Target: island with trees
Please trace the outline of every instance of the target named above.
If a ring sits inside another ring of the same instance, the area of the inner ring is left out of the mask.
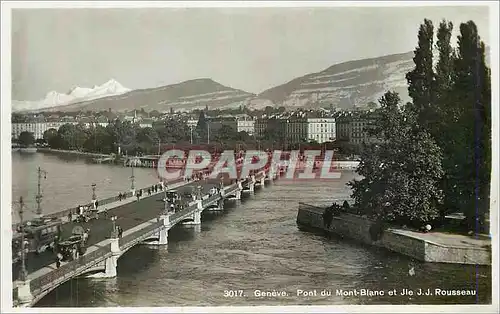
[[[441,21],[435,35],[433,23],[426,19],[418,31],[418,45],[414,52],[415,68],[406,75],[411,102],[403,104],[398,94],[388,91],[379,101],[380,107],[376,109],[377,118],[369,129],[378,141],[364,146],[357,171],[362,177],[350,182],[353,204],[334,204],[322,213],[323,229],[331,225],[336,216],[346,213],[373,221],[370,231],[373,242],[379,240],[384,231],[391,228],[398,228],[417,232],[453,234],[467,236],[477,239],[489,233],[491,151],[491,95],[490,70],[485,61],[485,45],[480,39],[475,23],[471,21],[460,24],[457,47],[453,47],[451,42],[453,26],[450,22]],[[452,227],[445,217],[453,213],[461,213],[465,217],[459,225]],[[439,53],[436,61],[433,52],[435,48]]]

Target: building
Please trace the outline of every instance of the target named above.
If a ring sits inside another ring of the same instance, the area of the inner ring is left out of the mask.
[[[44,132],[52,128],[57,130],[63,125],[67,124],[67,122],[27,122],[25,123],[12,123],[12,130],[11,135],[12,139],[18,139],[20,134],[25,131],[33,133],[35,140],[42,139]],[[73,122],[72,124],[77,124]]]
[[[243,131],[249,134],[249,135],[253,135],[255,132],[255,120],[251,119],[245,119],[247,118],[243,119],[238,119],[237,122],[237,132],[243,132]]]
[[[307,118],[307,139],[310,141],[315,141],[318,143],[322,143],[334,141],[336,138],[336,122],[335,118]]]
[[[355,112],[349,112],[347,113],[343,113],[338,116],[336,120],[336,131],[337,139],[344,141],[346,141],[350,144],[356,145],[360,145],[364,143],[372,143],[375,139],[368,133],[368,128],[372,123],[372,121],[375,117],[373,113]]]
[[[257,137],[262,138],[268,137],[272,135],[276,140],[284,140],[286,132],[286,120],[275,118],[271,118],[263,117],[265,118],[260,118],[255,121],[254,126],[255,131],[254,133]]]
[[[235,132],[237,132],[237,122],[235,118],[233,117],[206,117],[207,119],[207,125],[211,134],[215,134],[216,133],[224,126],[231,128]]]
[[[140,128],[149,128],[147,127],[152,128],[153,126],[153,120],[151,119],[142,119],[142,120],[138,122]]]
[[[189,119],[187,122],[187,126],[191,128],[196,128],[197,124],[198,124],[198,120],[196,119]]]
[[[308,119],[304,116],[299,116],[297,117],[291,117],[282,120],[285,124],[285,139],[287,143],[291,144],[295,143],[299,143],[307,141],[308,137]]]
[[[107,117],[102,115],[102,116],[97,117],[95,124],[98,125],[102,127],[107,127],[107,126],[109,123],[109,121]]]

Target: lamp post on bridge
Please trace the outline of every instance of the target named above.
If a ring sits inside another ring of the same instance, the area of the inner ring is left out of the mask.
[[[131,182],[131,189],[133,196],[135,193],[135,181],[134,170],[134,166],[132,162],[131,165],[131,178],[130,176]]]
[[[38,176],[37,193],[36,197],[37,207],[36,214],[38,218],[41,218],[43,216],[42,211],[41,204],[43,196],[42,197],[41,189],[41,185],[42,173],[44,177],[45,180],[46,178],[47,173],[46,171],[41,169],[41,167],[38,167]]]
[[[197,187],[197,198],[198,200],[202,200],[202,187],[203,186],[199,185]]]
[[[19,274],[19,279],[22,281],[26,281],[28,273],[27,274],[26,263],[26,248],[24,226],[24,203],[22,195],[19,200],[20,207],[19,211],[20,221],[21,243],[21,268]]]
[[[96,193],[96,184],[94,183],[91,185],[92,189],[92,202],[95,210],[96,206],[96,202],[97,200]]]
[[[112,228],[111,237],[113,238],[117,238],[117,234],[116,225],[117,216],[112,216],[111,218],[112,224]]]

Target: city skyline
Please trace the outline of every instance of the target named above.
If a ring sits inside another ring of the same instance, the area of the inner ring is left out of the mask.
[[[488,6],[433,7],[354,8],[196,8],[128,9],[31,9],[13,10],[12,18],[12,100],[39,100],[52,90],[64,93],[74,86],[89,87],[114,79],[129,89],[151,88],[199,78],[210,78],[224,85],[254,93],[258,93],[303,75],[323,70],[332,65],[348,61],[410,51],[416,46],[415,34],[424,18],[430,18],[436,26],[443,18],[452,21],[455,25],[453,41],[455,45],[458,24],[471,20],[476,22],[482,39],[488,45],[490,36]],[[349,32],[338,30],[352,22]],[[217,66],[224,61],[224,66]]]

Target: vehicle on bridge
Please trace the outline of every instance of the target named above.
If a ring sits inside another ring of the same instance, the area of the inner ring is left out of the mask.
[[[58,243],[58,249],[59,253],[61,253],[63,257],[62,261],[70,261],[76,258],[75,254],[77,251],[79,256],[83,255],[86,251],[86,241],[88,234],[88,232],[86,237],[85,234],[86,232],[82,227],[78,226],[73,229],[72,234],[70,237]]]
[[[24,227],[18,227],[18,233],[13,237],[12,246],[13,258],[13,262],[16,262],[19,258],[21,254],[22,231],[24,234],[26,253],[34,252],[38,254],[43,252],[49,248],[53,248],[56,237],[60,236],[62,223],[59,221],[51,221],[35,220],[26,223]]]
[[[87,207],[80,206],[79,211],[79,213],[76,220],[78,223],[88,222],[91,220],[95,219],[99,219],[99,213],[97,209],[86,206]]]
[[[185,199],[188,203],[194,200],[193,193],[188,191],[186,191],[182,193],[181,199]]]
[[[165,193],[165,201],[171,203],[176,203],[176,201],[181,199],[181,197],[177,190],[170,190]]]

